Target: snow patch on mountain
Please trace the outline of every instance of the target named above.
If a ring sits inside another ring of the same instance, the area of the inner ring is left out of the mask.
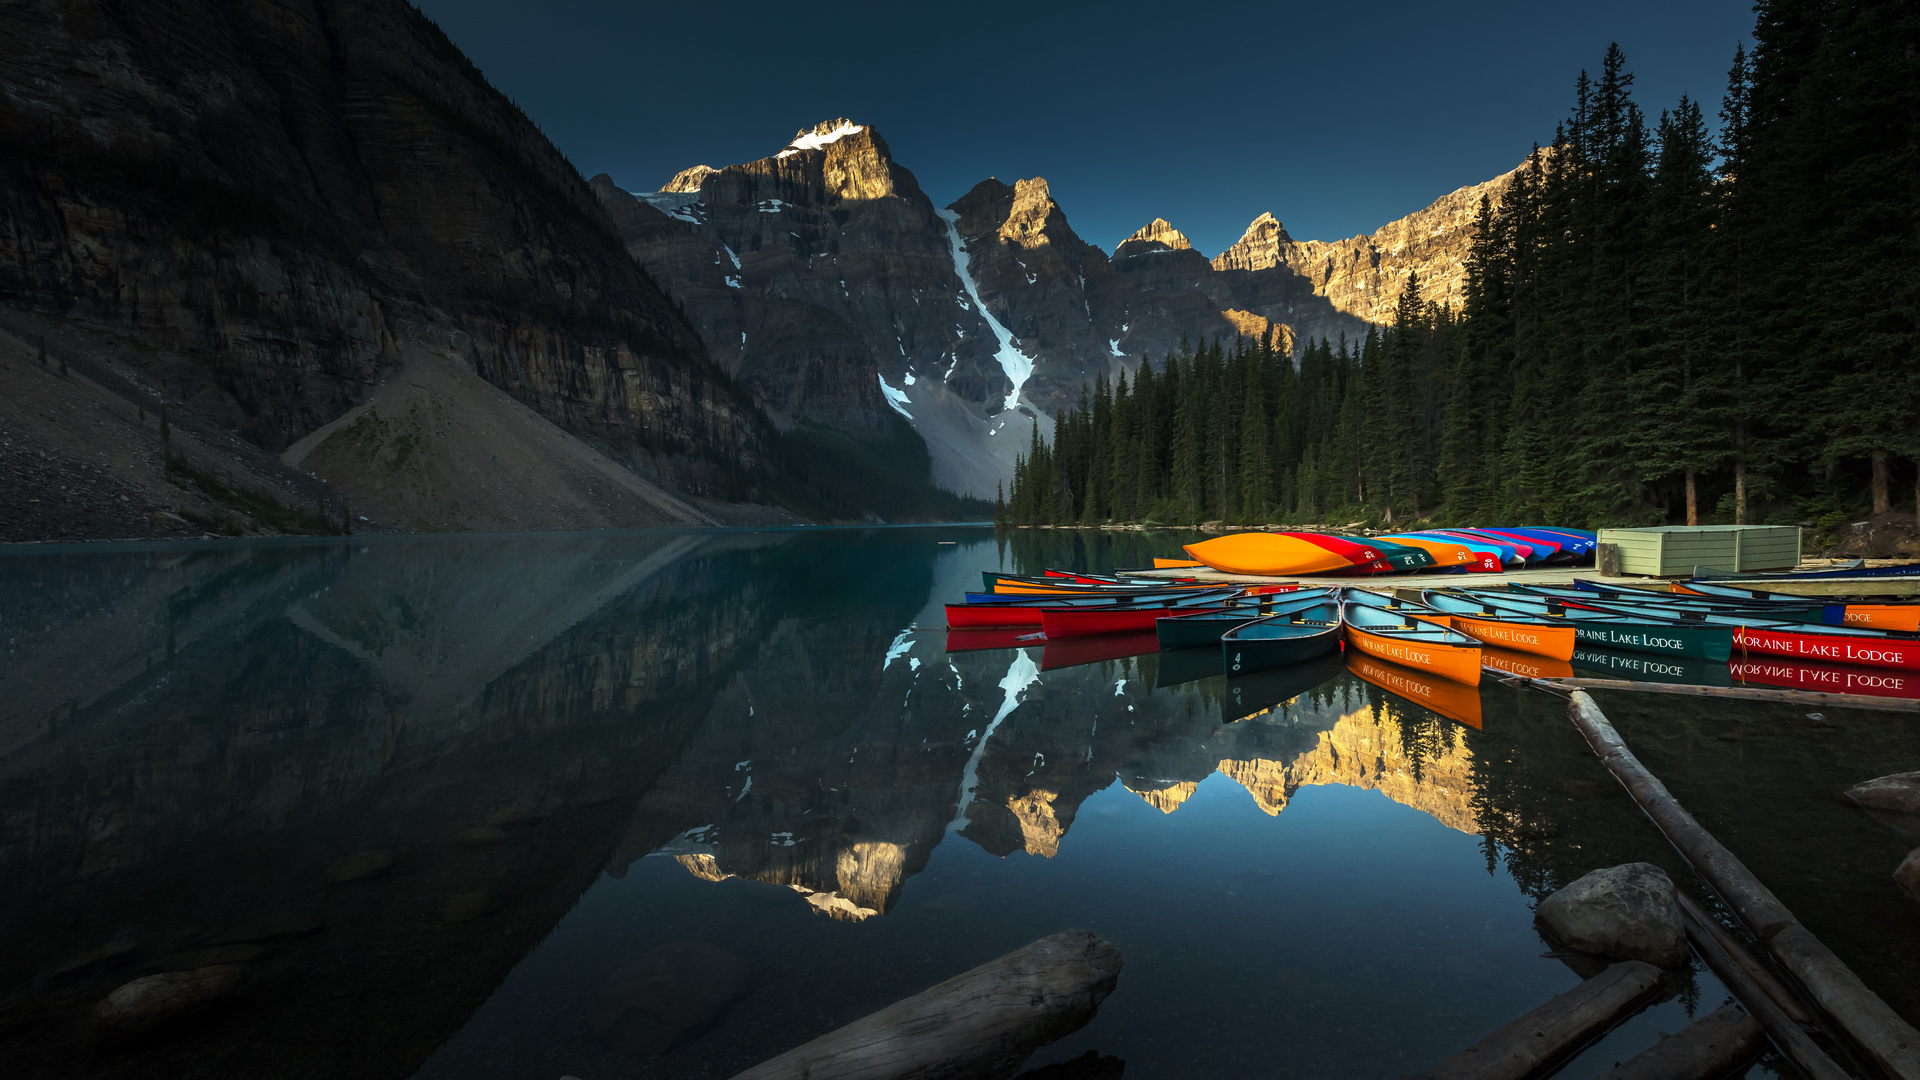
[[[968,259],[958,225],[959,213],[950,209],[935,211],[947,224],[955,270],[967,295],[998,341],[999,347],[996,356],[1012,385],[1003,407],[1006,412],[1015,409],[1025,383],[1034,371],[1035,361],[1016,348],[1013,336],[992,314],[980,298],[977,286],[970,272]]]
[[[877,375],[882,392],[888,403],[894,410],[907,419],[911,421],[913,417],[904,406],[911,404],[906,393],[889,385],[883,375]]]
[[[826,132],[813,131],[800,133],[787,147],[778,153],[775,157],[784,158],[804,150],[819,150],[842,138],[865,130],[864,126],[842,121],[839,125]]]

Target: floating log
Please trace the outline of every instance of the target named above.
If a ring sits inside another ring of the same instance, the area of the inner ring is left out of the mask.
[[[1034,1050],[1083,1027],[1115,986],[1124,961],[1117,947],[1086,931],[1065,931],[1040,940],[941,983],[738,1074],[733,1080],[984,1080],[1003,1080],[1016,1072]]]
[[[1641,960],[1617,963],[1502,1028],[1462,1052],[1417,1075],[1413,1080],[1522,1080],[1542,1074],[1638,1010],[1658,992],[1663,977],[1659,968]]]
[[[1592,678],[1555,678],[1532,678],[1528,681],[1545,688],[1566,692],[1578,689],[1622,690],[1753,701],[1766,701],[1887,711],[1920,712],[1920,699],[1910,699],[1759,687],[1715,687],[1668,683]]]
[[[1773,1001],[1794,1022],[1805,1025],[1814,1023],[1814,1019],[1797,996],[1784,985],[1768,968],[1689,895],[1676,889],[1676,897],[1684,915],[1709,934],[1720,947]]]
[[[1695,820],[1625,746],[1618,733],[1584,690],[1575,690],[1569,700],[1569,715],[1602,761],[1673,844],[1718,893],[1754,937],[1768,947],[1784,968],[1800,982],[1815,1003],[1845,1031],[1886,1075],[1903,1080],[1920,1080],[1920,1032],[1904,1021],[1805,928],[1779,900],[1737,858]]]
[[[1809,1080],[1849,1080],[1849,1074],[1832,1061],[1747,973],[1706,929],[1689,915],[1682,918],[1689,934],[1701,956],[1720,979],[1751,1011],[1765,1027],[1785,1055],[1794,1062]]]
[[[1747,1066],[1766,1046],[1766,1031],[1761,1024],[1735,1006],[1727,1004],[1602,1075],[1597,1080],[1719,1080]]]

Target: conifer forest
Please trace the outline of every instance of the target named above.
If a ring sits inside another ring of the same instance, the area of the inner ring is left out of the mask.
[[[1900,0],[1766,0],[1758,5],[1753,47],[1735,50],[1725,94],[1714,107],[1683,97],[1652,114],[1635,99],[1629,62],[1616,45],[1574,84],[1570,114],[1497,198],[1482,199],[1459,310],[1424,299],[1417,276],[1407,280],[1390,324],[1357,340],[1313,340],[1291,357],[1269,340],[1199,341],[1111,380],[1099,377],[1043,438],[1038,421],[998,513],[1006,525],[1265,523],[1555,522],[1592,527],[1660,523],[1834,523],[1920,498],[1920,5]]]

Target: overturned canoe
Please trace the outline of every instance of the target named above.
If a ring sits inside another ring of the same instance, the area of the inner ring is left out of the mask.
[[[1287,533],[1254,532],[1228,535],[1186,545],[1184,550],[1195,559],[1214,569],[1229,573],[1265,576],[1347,573],[1355,572],[1355,560],[1324,545]],[[1378,561],[1377,551],[1368,557],[1368,561]]]
[[[1499,553],[1489,550],[1476,550],[1466,542],[1446,538],[1408,534],[1397,534],[1378,538],[1384,541],[1425,550],[1434,560],[1435,567],[1441,569],[1460,568],[1469,572],[1499,573],[1504,569]]]

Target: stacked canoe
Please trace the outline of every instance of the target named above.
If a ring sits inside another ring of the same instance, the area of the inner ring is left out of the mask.
[[[1569,566],[1591,560],[1598,535],[1582,530],[1528,527],[1524,528],[1430,530],[1364,538],[1312,531],[1236,533],[1184,546],[1192,561],[1155,559],[1156,565],[1200,565],[1224,572],[1260,576],[1360,576],[1412,572],[1496,573],[1526,566]]]

